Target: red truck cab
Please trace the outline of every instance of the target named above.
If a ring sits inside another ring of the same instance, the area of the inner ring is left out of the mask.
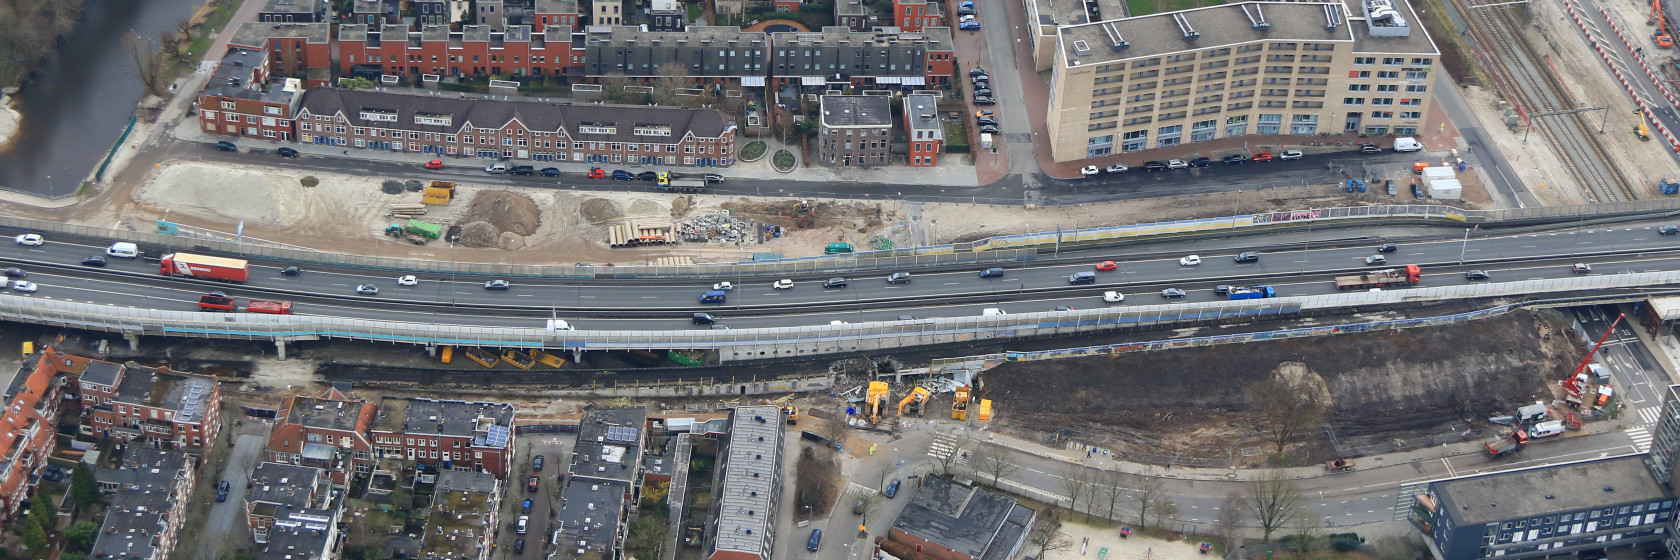
[[[251,299],[246,308],[247,312],[283,315],[288,315],[292,314],[292,302],[284,301],[274,301]]]
[[[210,311],[219,311],[230,312],[237,311],[237,306],[234,298],[226,296],[209,294],[201,296],[198,304],[199,310]]]

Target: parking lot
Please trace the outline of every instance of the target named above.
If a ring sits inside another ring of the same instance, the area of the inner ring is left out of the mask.
[[[552,547],[550,540],[554,529],[561,482],[567,470],[576,434],[531,434],[518,436],[515,440],[517,461],[510,474],[505,491],[501,515],[503,523],[492,557],[499,560],[534,560],[546,557]],[[514,528],[521,515],[529,516],[527,535],[519,535]],[[529,491],[529,479],[533,474],[537,475],[539,483],[537,492]],[[533,472],[534,459],[537,455],[543,457],[542,472]],[[523,552],[515,552],[517,541],[522,538],[526,541]],[[526,514],[524,507],[525,500],[531,500],[530,511]]]

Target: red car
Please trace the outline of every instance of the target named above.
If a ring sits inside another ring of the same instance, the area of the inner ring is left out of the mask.
[[[1103,261],[1095,266],[1096,270],[1101,271],[1113,271],[1117,269],[1117,264],[1113,261]]]
[[[1256,162],[1265,162],[1272,161],[1274,158],[1273,154],[1266,152],[1256,153],[1252,158],[1251,161]]]
[[[539,479],[538,475],[531,475],[528,480],[527,491],[530,492],[534,492],[538,491],[539,485]]]
[[[595,179],[607,178],[607,172],[600,168],[592,168],[588,175],[588,178]]]
[[[427,162],[424,166],[427,169],[434,170],[438,170],[443,168],[443,162],[440,160],[432,160]]]

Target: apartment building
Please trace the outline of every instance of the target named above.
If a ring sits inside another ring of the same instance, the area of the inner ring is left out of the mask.
[[[638,79],[658,78],[664,65],[679,64],[691,80],[702,83],[729,83],[752,87],[793,85],[836,88],[851,85],[921,86],[947,82],[954,66],[954,44],[948,27],[930,27],[918,32],[878,33],[874,31],[855,32],[843,27],[825,27],[819,32],[789,32],[773,33],[747,32],[735,27],[693,26],[682,32],[642,32],[636,27],[589,28],[581,40],[584,76],[599,77],[619,74]]]
[[[590,25],[617,26],[624,25],[625,21],[623,11],[624,7],[621,0],[593,0],[592,4],[593,8]]]
[[[395,24],[372,26],[360,24],[344,24],[339,27],[338,71],[341,76],[361,76],[376,80],[382,75],[405,76],[416,81],[427,75],[463,78],[499,75],[540,77],[561,75],[582,62],[581,56],[573,52],[571,32],[567,27],[556,25],[546,26],[542,32],[534,32],[530,25],[514,25],[498,30],[488,25],[469,25],[456,32],[445,26],[430,26],[417,31]]]
[[[936,166],[944,145],[943,125],[938,116],[937,100],[933,95],[904,95],[902,109],[908,141],[908,163],[912,166]]]
[[[684,31],[687,21],[687,14],[685,5],[673,0],[651,0],[649,29],[655,31]]]
[[[902,31],[918,32],[929,27],[940,27],[946,25],[942,2],[923,0],[893,0],[894,24]]]
[[[61,367],[75,368],[86,363],[87,359],[76,359],[61,355],[51,346],[36,355],[27,357],[4,394],[5,411],[0,412],[0,518],[11,520],[36,486],[52,452],[56,441],[55,428],[63,392],[63,379],[57,377]]]
[[[365,401],[351,399],[336,390],[330,390],[320,397],[289,396],[284,399],[265,449],[269,461],[322,469],[328,472],[332,483],[345,485],[355,476],[367,475],[371,472],[372,446],[368,436],[378,409],[377,405]]]
[[[635,503],[642,480],[641,459],[647,439],[647,415],[645,407],[619,409],[589,409],[580,423],[578,439],[561,493],[558,555],[563,559],[582,558],[618,558],[628,531],[630,505]]]
[[[718,110],[606,105],[564,105],[519,101],[479,100],[357,90],[319,88],[308,91],[298,118],[298,138],[302,142],[372,149],[493,158],[506,157],[544,161],[565,161],[677,166],[726,167],[736,162],[734,121]]]
[[[974,560],[1016,557],[1026,542],[1029,530],[1036,518],[1036,512],[1010,497],[968,484],[957,483],[946,477],[925,476],[907,504],[893,521],[887,536],[890,540],[912,547],[926,555],[943,560]]]
[[[498,521],[502,486],[494,475],[476,472],[442,471],[437,477],[434,503],[427,521],[419,558],[427,560],[486,560],[495,547],[496,535],[501,525]]]
[[[305,78],[305,87],[320,87],[330,84],[332,77],[332,67],[330,23],[271,23],[249,22],[239,27],[229,41],[229,47],[267,52],[268,56],[266,79],[285,78]]]
[[[513,457],[512,434],[515,412],[512,406],[504,403],[474,402],[417,398],[408,399],[385,397],[380,401],[371,433],[375,458],[389,458],[435,466],[442,470],[460,470],[489,473],[498,479],[506,478]]]
[[[81,432],[85,435],[131,443],[137,446],[183,450],[208,448],[214,443],[220,424],[220,388],[213,377],[181,373],[131,364],[123,365],[91,360],[76,379],[84,409],[84,417]]]
[[[267,0],[257,15],[257,23],[310,23],[327,21],[327,2],[323,0]]]
[[[819,101],[818,163],[831,166],[883,166],[889,164],[889,152],[892,139],[892,118],[889,98],[884,96],[842,95],[823,95]]]
[[[270,83],[271,58],[266,51],[230,47],[197,97],[199,110],[198,117],[202,131],[213,134],[278,141],[289,141],[293,139],[292,120],[305,88],[302,79],[285,79]]]
[[[1349,0],[1352,5],[1339,2],[1243,2],[1183,11],[1057,27],[1047,121],[1053,160],[1065,162],[1243,136],[1295,136],[1303,143],[1315,135],[1348,133],[1413,135],[1419,131],[1432,99],[1430,75],[1439,52],[1405,0]],[[1267,140],[1288,145],[1289,138]]]
[[[180,452],[128,446],[121,464],[115,468],[98,470],[95,474],[102,487],[111,488],[113,493],[103,524],[89,554],[90,558],[133,560],[167,560],[178,542],[180,530],[185,522],[190,498],[198,479],[198,465],[195,456]]]
[[[252,471],[243,501],[247,525],[254,541],[260,544],[270,544],[272,537],[291,532],[335,531],[342,503],[332,488],[333,484],[326,471],[317,468],[269,462],[264,462]]]
[[[779,407],[772,405],[739,406],[732,410],[714,478],[713,506],[709,514],[708,533],[704,548],[707,560],[769,560],[777,537],[777,525],[783,456],[782,452],[786,426]]]

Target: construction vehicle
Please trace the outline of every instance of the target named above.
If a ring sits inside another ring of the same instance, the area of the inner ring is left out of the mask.
[[[431,205],[447,205],[451,203],[454,194],[455,186],[454,182],[433,180],[423,191],[422,204]]]
[[[792,425],[797,424],[799,417],[799,409],[791,404],[793,398],[792,394],[778,399],[772,400],[764,400],[764,404],[777,406],[781,410],[785,417],[786,423]]]
[[[1633,128],[1633,130],[1642,141],[1650,141],[1650,134],[1646,123],[1642,122],[1637,124]]]
[[[1227,293],[1230,300],[1241,300],[1271,298],[1276,297],[1276,292],[1274,286],[1250,286],[1252,287],[1234,288]]]
[[[1589,376],[1584,372],[1596,353],[1625,316],[1624,314],[1618,314],[1617,318],[1611,323],[1599,340],[1570,375],[1560,383],[1566,395],[1566,400],[1571,406],[1580,407],[1587,386],[1590,382]]]
[[[536,364],[536,360],[531,356],[516,349],[504,349],[501,354],[501,360],[521,369],[529,370]]]
[[[292,314],[292,302],[286,301],[279,301],[250,299],[246,308],[246,312],[284,315],[288,315]]]
[[[481,348],[477,347],[467,347],[464,353],[470,359],[486,368],[494,368],[498,359],[497,355]]]
[[[706,183],[702,180],[689,180],[679,179],[655,186],[658,191],[665,192],[701,193],[706,190]]]
[[[953,420],[966,421],[967,419],[970,389],[967,385],[957,387],[954,391],[954,400],[951,417]]]
[[[454,347],[450,346],[443,346],[440,351],[440,361],[444,364],[449,364],[452,362],[453,358]]]
[[[1496,459],[1522,450],[1527,444],[1529,440],[1527,433],[1523,430],[1519,429],[1510,433],[1502,435],[1492,441],[1485,443],[1484,447],[1491,459]]]
[[[827,244],[824,250],[824,254],[838,254],[853,253],[854,251],[852,246],[849,243],[839,242]]]
[[[234,298],[223,295],[208,294],[202,296],[198,302],[198,307],[204,311],[223,311],[230,312],[237,311],[237,306]]]
[[[1663,0],[1652,0],[1647,24],[1654,24],[1656,28],[1652,35],[1652,39],[1658,48],[1672,48],[1674,44],[1672,31],[1668,26],[1669,19]]]
[[[890,393],[888,384],[880,381],[872,381],[868,384],[865,406],[868,412],[868,420],[871,425],[879,423],[882,417],[882,413],[886,406]]]
[[[914,404],[916,415],[919,416],[923,415],[924,406],[927,401],[932,395],[931,391],[923,387],[917,387],[899,403],[897,413],[901,418],[904,414],[904,410],[907,405]]]
[[[1396,287],[1416,285],[1421,281],[1421,268],[1416,265],[1408,265],[1403,269],[1385,269],[1357,275],[1335,277],[1336,289],[1342,290]]]
[[[1344,472],[1351,471],[1354,467],[1354,460],[1346,458],[1338,458],[1326,463],[1326,469],[1332,472]]]
[[[537,349],[531,349],[528,354],[539,363],[555,368],[562,368],[565,364],[565,360],[553,355]]]
[[[421,245],[438,238],[442,235],[443,229],[440,225],[410,218],[405,224],[392,223],[386,227],[385,234],[392,237],[405,239],[416,245]]]

